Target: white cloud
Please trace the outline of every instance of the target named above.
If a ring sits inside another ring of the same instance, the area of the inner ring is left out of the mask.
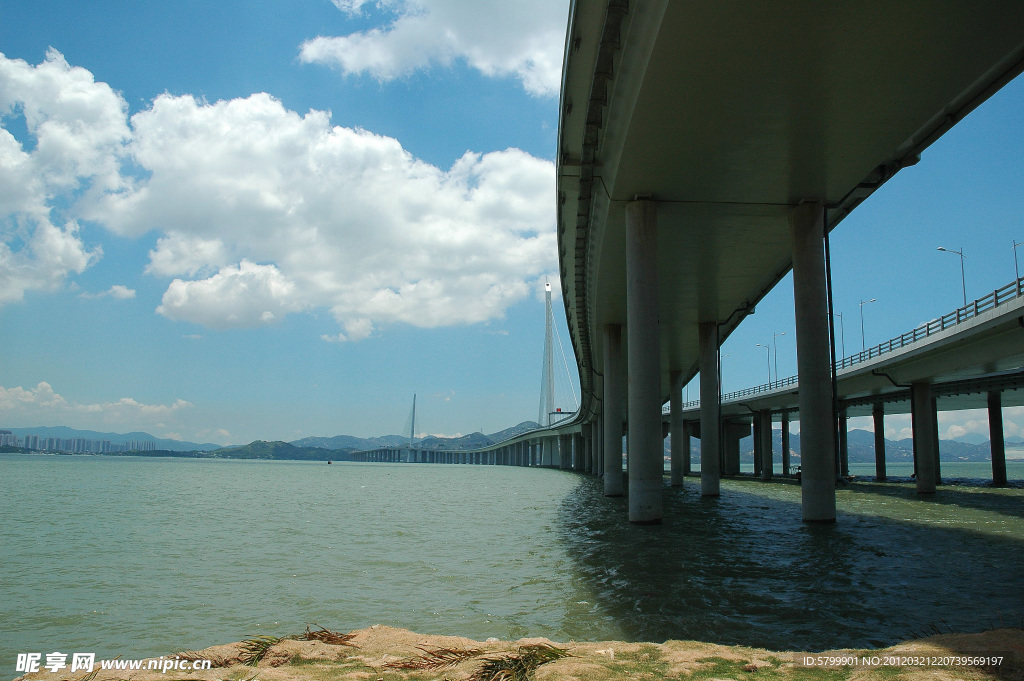
[[[135,298],[136,291],[123,285],[114,284],[106,291],[95,294],[85,292],[79,296],[87,299],[95,299],[107,297],[112,297],[121,300],[125,300]]]
[[[79,228],[77,222],[69,222],[62,228],[52,225],[45,219],[33,220],[14,215],[15,229],[9,231],[2,228],[4,216],[0,215],[0,236],[5,240],[0,242],[0,305],[21,301],[28,290],[53,290],[58,289],[69,273],[80,273],[101,256],[102,250],[98,247],[89,251],[78,236]],[[11,245],[21,243],[20,247],[12,249]]]
[[[123,98],[53,51],[39,67],[0,56],[0,112],[23,116],[38,146],[30,151],[0,127],[0,304],[21,299],[26,291],[58,289],[71,273],[80,273],[103,255],[99,247],[88,248],[79,236],[79,221],[88,220],[127,238],[157,232],[146,273],[171,280],[157,311],[167,317],[219,329],[270,324],[293,312],[328,309],[341,326],[335,340],[360,341],[391,322],[431,327],[501,320],[509,306],[527,297],[543,273],[556,271],[554,165],[517,149],[466,154],[446,170],[413,158],[397,140],[363,130],[332,126],[327,112],[297,114],[267,94],[213,103],[164,94],[128,121]],[[101,295],[128,298],[135,292],[117,284]],[[65,215],[64,228],[51,224],[51,214]]]
[[[362,130],[331,127],[327,113],[312,111],[301,117],[264,93],[208,105],[189,97],[158,96],[151,108],[132,117],[134,136],[130,146],[135,162],[151,174],[126,190],[110,193],[90,205],[89,216],[122,235],[138,235],[154,228],[167,230],[150,253],[149,274],[176,277],[170,284],[157,311],[170,318],[218,328],[267,324],[299,310],[328,308],[344,330],[331,340],[357,340],[368,337],[378,325],[399,322],[425,327],[484,322],[502,317],[508,306],[526,297],[538,276],[555,268],[554,165],[516,149],[481,154],[468,152],[446,171],[413,158],[396,140]]]
[[[164,294],[157,312],[173,320],[187,320],[217,329],[257,326],[275,322],[290,312],[299,310],[304,306],[296,297],[295,286],[274,265],[260,265],[244,260],[237,265],[224,267],[216,274],[204,280],[190,281],[175,279]]]
[[[468,3],[461,0],[392,0],[379,4],[395,10],[397,16],[388,26],[338,37],[320,36],[301,45],[300,58],[306,62],[327,64],[347,74],[368,74],[382,81],[391,80],[434,65],[449,66],[456,60],[461,60],[488,77],[517,77],[529,93],[540,96],[556,96],[559,90],[569,3],[549,0],[520,0],[516,2],[477,0]],[[350,14],[358,14],[365,0],[333,0],[336,6]]]
[[[48,382],[40,382],[35,388],[25,389],[21,387],[5,388],[0,385],[0,412],[8,422],[18,421],[26,422],[59,418],[74,424],[74,417],[81,416],[87,420],[83,423],[94,423],[97,418],[105,423],[127,424],[134,427],[139,424],[156,422],[194,405],[179,398],[170,404],[158,405],[145,404],[127,396],[114,402],[96,403],[78,403],[70,401],[55,392]]]
[[[28,290],[56,290],[70,273],[80,273],[101,256],[101,248],[88,248],[79,237],[79,227],[75,218],[57,218],[56,198],[72,204],[82,196],[116,190],[122,185],[119,170],[124,142],[129,138],[125,101],[105,83],[96,83],[88,70],[70,66],[61,54],[51,49],[38,67],[0,55],[0,120],[22,118],[30,139],[19,141],[5,128],[0,128],[0,305],[20,301]]]

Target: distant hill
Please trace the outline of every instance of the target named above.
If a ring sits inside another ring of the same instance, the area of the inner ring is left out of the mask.
[[[417,447],[425,449],[472,449],[498,443],[534,429],[541,428],[537,422],[525,421],[517,425],[489,435],[478,432],[454,438],[447,438],[436,436],[430,436],[414,441]],[[408,436],[391,435],[369,438],[362,438],[346,435],[338,435],[331,437],[308,437],[293,441],[289,444],[299,447],[328,449],[332,450],[343,449],[353,451],[361,451],[389,447],[401,447],[408,444]]]
[[[380,448],[401,446],[408,443],[408,437],[393,435],[369,438],[362,438],[346,435],[338,435],[331,437],[308,437],[293,441],[289,444],[299,447],[317,448],[335,450],[343,449],[357,451]]]
[[[542,428],[539,423],[532,421],[524,421],[512,427],[491,434],[487,436],[493,443],[499,443],[535,429]]]
[[[351,459],[350,450],[334,450],[317,447],[297,447],[289,443],[278,441],[271,442],[258,440],[246,445],[218,449],[210,454],[216,458],[240,459],[289,460],[305,460],[326,461],[331,460],[346,461]]]
[[[108,440],[113,444],[120,445],[130,441],[137,441],[154,442],[156,449],[174,451],[208,451],[221,448],[222,445],[210,443],[200,443],[162,438],[158,438],[148,433],[142,432],[116,433],[76,429],[64,426],[40,426],[25,428],[4,428],[11,431],[16,436],[23,439],[27,435],[37,435],[40,439],[49,438],[71,439],[78,438],[101,441]]]

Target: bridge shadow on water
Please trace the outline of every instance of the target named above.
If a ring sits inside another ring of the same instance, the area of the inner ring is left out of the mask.
[[[560,507],[561,537],[574,564],[575,577],[591,599],[590,617],[578,619],[573,636],[589,640],[613,627],[635,641],[695,640],[787,650],[884,647],[908,638],[949,631],[972,632],[1004,626],[1020,626],[1024,618],[1024,589],[1020,589],[1021,567],[1024,563],[1024,521],[1008,518],[1018,526],[998,537],[963,526],[915,522],[911,503],[904,519],[864,514],[863,505],[854,513],[841,512],[835,526],[802,523],[798,486],[724,479],[720,498],[701,498],[698,479],[688,478],[684,489],[665,487],[663,525],[635,526],[627,521],[627,498],[604,498],[600,479],[585,477]],[[1021,494],[984,503],[1009,509],[1024,501]]]

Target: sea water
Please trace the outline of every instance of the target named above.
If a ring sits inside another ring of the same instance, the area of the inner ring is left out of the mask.
[[[720,499],[701,498],[698,478],[688,478],[683,488],[665,488],[665,522],[658,527],[628,524],[626,498],[604,498],[600,479],[564,471],[496,466],[199,460],[85,456],[0,455],[0,665],[13,677],[15,656],[22,652],[96,652],[97,658],[164,654],[262,635],[298,634],[310,623],[345,631],[377,623],[475,639],[544,636],[560,641],[692,639],[784,649],[881,646],[939,630],[972,631],[1024,621],[1024,592],[1018,585],[1024,560],[1024,489],[944,484],[933,498],[919,499],[911,482],[855,483],[838,491],[839,520],[833,527],[802,523],[799,488],[793,481],[723,480]]]

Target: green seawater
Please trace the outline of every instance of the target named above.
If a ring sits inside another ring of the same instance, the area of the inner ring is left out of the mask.
[[[911,482],[857,482],[838,491],[839,520],[833,527],[802,523],[799,487],[790,481],[724,480],[718,500],[699,497],[699,478],[688,478],[683,489],[665,488],[665,523],[651,528],[626,522],[627,499],[603,497],[600,480],[564,471],[493,466],[234,461],[73,456],[1,455],[0,465],[0,667],[13,677],[17,652],[94,652],[99,657],[157,655],[241,639],[252,634],[299,634],[309,622],[344,631],[377,623],[477,639],[546,636],[556,640],[641,640],[692,639],[784,649],[880,646],[938,630],[972,631],[1024,622],[1024,592],[1019,585],[1024,556],[1024,489],[944,484],[933,499],[919,499]]]

